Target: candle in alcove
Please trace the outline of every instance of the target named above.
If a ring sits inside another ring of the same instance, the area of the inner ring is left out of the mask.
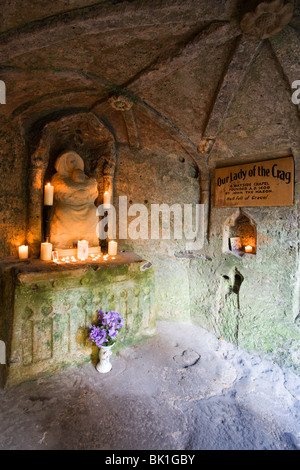
[[[109,192],[110,191],[105,191],[103,197],[103,208],[105,209],[109,209],[111,202],[111,196]]]
[[[118,245],[116,241],[111,240],[110,242],[109,240],[108,247],[108,253],[110,256],[114,256],[117,255],[117,245]]]
[[[84,260],[88,258],[88,241],[84,240],[78,240],[77,249],[77,258],[81,260]]]
[[[42,260],[49,261],[52,259],[52,244],[47,242],[43,242],[45,243],[41,243],[41,250],[40,257]]]
[[[20,246],[18,250],[19,254],[19,259],[27,259],[28,257],[28,246],[24,245],[23,245],[21,246]]]
[[[52,206],[53,204],[54,187],[49,183],[46,184],[44,188],[44,205],[48,206]]]
[[[253,251],[253,247],[251,245],[247,245],[246,247],[245,245],[245,252],[249,253]]]

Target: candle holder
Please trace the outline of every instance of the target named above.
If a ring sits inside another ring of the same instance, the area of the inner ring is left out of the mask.
[[[53,205],[54,191],[54,187],[49,183],[46,184],[44,188],[44,204],[43,217],[44,225],[43,223],[44,233],[44,237],[47,243],[48,241],[49,243],[50,235],[50,221],[51,209]]]
[[[45,205],[44,208],[44,218],[43,216],[44,224],[44,239],[48,242],[49,242],[50,236],[50,220],[51,210],[52,206]]]
[[[101,237],[100,242],[101,251],[104,255],[108,254],[108,223],[104,226],[103,230],[103,234],[107,233],[106,234],[106,236],[103,240]],[[106,210],[105,209],[104,214],[103,218],[108,217],[108,210]]]
[[[105,239],[100,241],[101,253],[102,251],[103,255],[109,254],[108,253],[108,238]]]

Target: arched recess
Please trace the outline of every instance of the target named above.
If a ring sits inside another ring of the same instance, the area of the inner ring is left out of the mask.
[[[56,158],[63,152],[69,150],[74,150],[82,157],[85,163],[85,171],[88,176],[93,176],[98,181],[98,197],[94,205],[99,205],[102,201],[102,196],[105,190],[109,189],[113,190],[113,183],[116,161],[116,149],[114,136],[93,113],[80,113],[74,114],[51,120],[41,128],[39,141],[36,137],[36,125],[31,128],[28,133],[29,163],[28,203],[27,210],[26,239],[30,249],[31,255],[35,257],[39,255],[40,244],[43,240],[43,198],[44,186],[51,178],[55,171],[54,166]]]
[[[223,252],[229,252],[240,256],[246,253],[256,254],[257,250],[257,232],[255,223],[245,212],[238,208],[227,220],[223,227]]]

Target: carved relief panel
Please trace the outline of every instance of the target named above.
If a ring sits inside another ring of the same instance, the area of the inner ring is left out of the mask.
[[[58,369],[62,364],[76,364],[91,357],[91,346],[87,340],[87,327],[97,318],[97,309],[118,311],[125,320],[125,326],[119,337],[118,342],[127,344],[144,336],[155,334],[155,313],[153,307],[154,283],[152,269],[142,272],[138,264],[129,270],[127,266],[120,266],[115,269],[100,269],[96,272],[92,270],[83,275],[75,272],[64,277],[53,279],[53,273],[37,273],[36,283],[33,275],[25,282],[20,282],[15,291],[14,322],[11,355],[12,360],[9,375],[9,383],[18,383]]]

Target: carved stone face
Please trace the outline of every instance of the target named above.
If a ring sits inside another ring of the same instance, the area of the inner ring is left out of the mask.
[[[73,172],[73,170],[77,169],[79,165],[79,159],[80,157],[75,154],[71,153],[73,154],[68,155],[66,159],[66,167],[69,173]]]
[[[59,175],[64,176],[71,176],[74,170],[79,170],[83,171],[84,169],[84,164],[83,160],[76,152],[70,151],[61,155],[58,158],[55,164],[56,171],[57,171]]]

